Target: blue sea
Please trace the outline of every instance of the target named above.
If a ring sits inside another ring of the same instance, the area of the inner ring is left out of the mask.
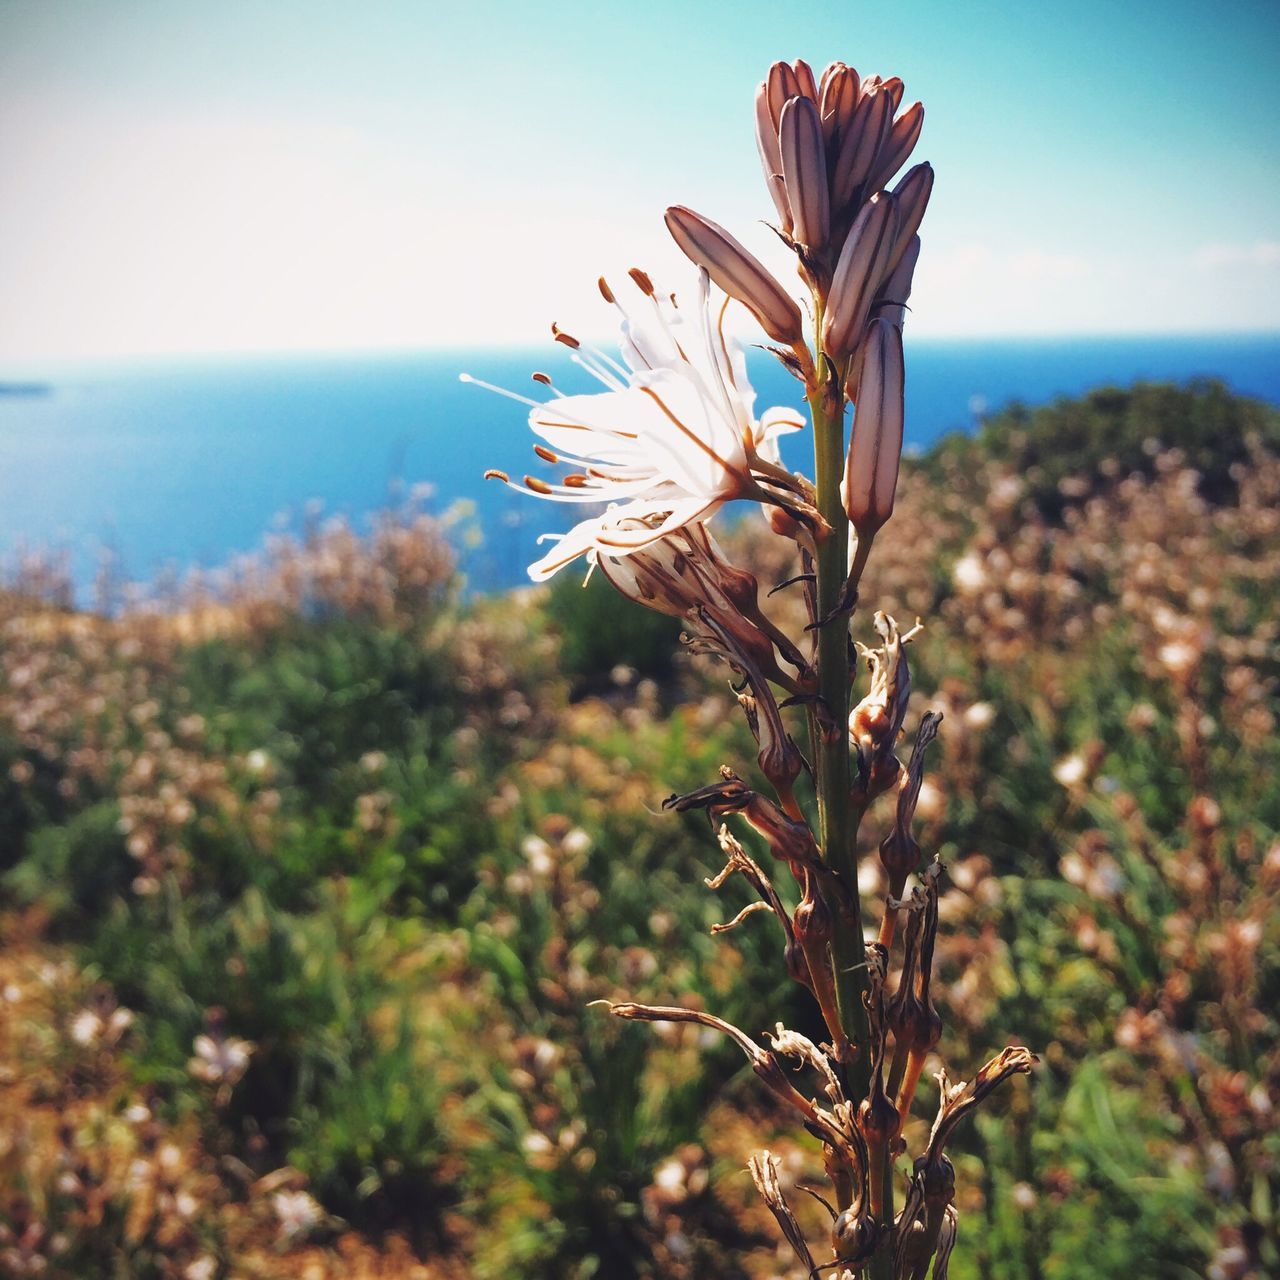
[[[566,390],[587,389],[562,347],[531,351],[469,351],[188,360],[34,368],[0,367],[0,563],[10,563],[23,546],[67,550],[82,593],[91,582],[102,546],[110,547],[124,576],[145,582],[166,569],[211,568],[259,547],[270,529],[299,524],[311,513],[344,514],[360,524],[373,512],[426,485],[438,511],[467,502],[472,513],[458,526],[463,568],[472,589],[493,589],[521,581],[538,532],[563,526],[564,510],[482,480],[487,466],[518,473],[537,470],[522,406],[458,380],[460,371],[521,392],[534,389],[529,372],[543,368]],[[1033,405],[1102,385],[1211,376],[1280,406],[1280,335],[1269,336],[968,341],[908,340],[907,444],[921,448],[950,430],[966,429],[1014,399]],[[757,408],[799,401],[799,386],[769,356],[753,351],[750,370],[758,393]]]

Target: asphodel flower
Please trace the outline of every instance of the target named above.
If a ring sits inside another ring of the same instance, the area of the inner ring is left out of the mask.
[[[515,482],[503,471],[486,474],[541,498],[572,504],[611,504],[602,514],[592,514],[563,535],[547,534],[556,545],[529,568],[530,577],[540,582],[579,557],[598,553],[625,557],[682,528],[710,518],[726,502],[743,497],[778,503],[797,511],[807,505],[772,487],[762,490],[752,464],[770,465],[777,435],[802,425],[796,410],[773,408],[757,419],[741,346],[725,331],[725,302],[713,314],[706,273],[701,273],[698,307],[692,321],[683,315],[673,296],[660,296],[645,274],[631,273],[642,295],[635,310],[626,310],[602,280],[601,292],[622,313],[621,362],[556,330],[557,340],[573,349],[575,360],[602,384],[602,392],[563,396],[544,375],[534,375],[554,396],[544,403],[491,387],[530,406],[529,425],[542,442],[534,450],[542,460],[570,470],[555,484],[529,475]]]

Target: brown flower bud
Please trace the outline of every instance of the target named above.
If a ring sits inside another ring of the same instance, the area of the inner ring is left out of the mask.
[[[922,245],[918,234],[912,237],[901,259],[886,280],[881,291],[881,297],[876,306],[877,317],[886,320],[901,330],[905,320],[906,304],[910,299],[914,272]]]
[[[757,143],[766,184],[774,202],[782,229],[789,234],[793,226],[791,211],[783,178],[778,123],[770,110],[770,90],[767,80],[758,86],[755,98]]]
[[[770,338],[788,346],[799,345],[803,335],[802,318],[798,305],[759,260],[720,226],[683,206],[673,206],[666,211],[666,223],[678,246],[695,264],[704,267],[713,281],[727,294],[745,305],[755,316]]]
[[[818,97],[818,90],[811,66],[802,59],[797,59],[791,65],[799,94],[805,97],[816,104]]]
[[[876,91],[860,96],[850,122],[841,132],[832,169],[831,198],[833,209],[842,211],[854,198],[859,189],[869,178],[881,150],[888,139],[892,122],[892,108],[888,96]]]
[[[934,184],[934,172],[930,164],[924,162],[909,171],[893,190],[892,197],[898,215],[896,236],[886,271],[886,277],[892,277],[900,263],[904,260],[923,219]]]
[[[904,361],[901,330],[887,320],[877,318],[869,326],[860,363],[858,383],[851,393],[856,405],[841,493],[846,513],[860,536],[880,529],[892,515],[901,454],[904,419]]]
[[[779,129],[783,174],[794,224],[792,232],[793,238],[811,250],[821,249],[826,243],[829,232],[829,196],[826,162],[818,110],[809,97],[798,97],[787,101],[782,111]]]
[[[820,112],[825,146],[830,150],[834,144],[851,126],[860,95],[860,81],[856,71],[843,63],[832,63],[824,72],[819,92]]]
[[[904,83],[900,77],[894,76],[882,82],[881,92],[890,98],[894,112],[900,106],[904,93],[905,88]]]
[[[907,160],[918,141],[922,130],[925,109],[920,102],[916,102],[894,121],[887,141],[879,156],[872,184],[872,189],[882,189],[896,174]],[[886,85],[881,91],[888,97]]]
[[[898,218],[893,199],[875,198],[863,208],[854,223],[842,249],[833,278],[822,336],[824,349],[833,361],[841,362],[859,346],[871,307],[891,266],[890,256],[896,243]]]

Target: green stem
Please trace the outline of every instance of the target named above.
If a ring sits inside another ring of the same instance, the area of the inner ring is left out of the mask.
[[[847,1069],[850,1097],[855,1103],[867,1094],[869,1083],[866,1018],[863,996],[866,990],[865,961],[856,872],[856,822],[850,806],[850,756],[846,732],[841,732],[835,744],[819,740],[817,780],[821,846],[826,860],[848,888],[852,902],[852,915],[841,920],[832,942],[832,954],[842,1026],[846,1036],[859,1048],[857,1058]],[[817,544],[817,617],[828,617],[836,607],[846,580],[848,525],[839,490],[844,462],[843,402],[836,382],[823,376],[830,371],[825,357],[820,361],[818,385],[808,398],[814,427],[817,506],[832,532]],[[820,629],[818,640],[818,677],[820,694],[836,726],[842,731],[849,715],[850,687],[847,625],[843,619],[833,619]]]
[[[846,1093],[856,1107],[870,1089],[869,1031],[864,999],[867,989],[863,932],[858,891],[856,840],[862,811],[851,804],[850,753],[847,732],[851,690],[847,621],[833,617],[818,633],[818,690],[839,731],[835,743],[827,743],[819,733],[817,784],[822,855],[848,888],[851,905],[848,915],[836,911],[837,925],[830,949],[843,1034],[857,1047],[857,1057],[844,1068]],[[836,609],[847,579],[859,580],[871,547],[871,537],[859,538],[852,567],[848,565],[849,524],[839,491],[844,467],[844,403],[840,384],[825,356],[819,356],[817,375],[808,398],[814,432],[817,508],[831,530],[817,545],[816,611],[818,619],[827,618]],[[888,1245],[892,1224],[891,1182],[881,1225],[883,1243],[869,1263],[869,1280],[892,1280],[892,1252]],[[891,1163],[886,1156],[884,1176],[891,1179]]]

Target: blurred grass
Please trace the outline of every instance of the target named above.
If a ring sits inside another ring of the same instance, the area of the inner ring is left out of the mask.
[[[780,1275],[787,1267],[741,1169],[765,1141],[787,1158],[787,1178],[820,1181],[813,1146],[768,1110],[730,1050],[691,1029],[619,1026],[588,1004],[601,997],[695,1001],[754,1032],[781,1020],[817,1036],[816,1018],[782,976],[780,940],[758,916],[717,940],[707,930],[746,905],[742,886],[706,891],[720,858],[706,823],[658,815],[660,799],[755,758],[721,669],[675,657],[677,626],[566,576],[551,589],[462,604],[442,531],[410,512],[361,539],[339,524],[276,545],[232,587],[107,617],[69,611],[55,565],[0,597],[0,862],[6,894],[0,1157],[0,1270],[60,1276],[360,1275],[611,1277]],[[941,749],[921,799],[922,847],[951,866],[938,959],[944,1057],[960,1077],[1011,1038],[1038,1048],[1045,1067],[959,1140],[960,1241],[953,1277],[1265,1276],[1277,1271],[1280,796],[1274,698],[1280,669],[1280,429],[1274,412],[1210,384],[1108,390],[1038,410],[1012,409],[905,468],[898,514],[878,542],[862,600],[929,624],[913,655],[913,725],[927,706],[945,710]],[[795,571],[748,523],[733,538],[766,586]],[[191,1069],[199,1036],[223,1051],[247,1041],[247,1066]],[[909,1135],[916,1144],[937,1092],[929,1085]],[[887,815],[875,810],[865,834],[869,858]]]

